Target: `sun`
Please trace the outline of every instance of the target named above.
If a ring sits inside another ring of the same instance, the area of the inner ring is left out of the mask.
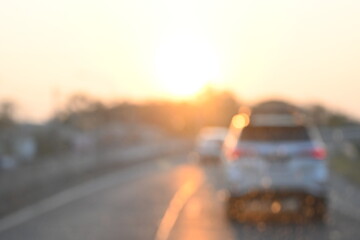
[[[172,97],[178,98],[189,97],[195,94],[206,85],[219,78],[220,73],[219,58],[214,49],[206,40],[194,35],[188,34],[175,34],[165,39],[158,47],[155,57],[155,65],[156,77],[162,90]]]

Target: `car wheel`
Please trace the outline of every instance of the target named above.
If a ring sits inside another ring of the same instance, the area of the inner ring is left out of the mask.
[[[227,201],[226,204],[226,215],[227,219],[233,222],[241,221],[242,217],[241,216],[241,208],[239,200],[239,198],[234,196],[229,196]]]
[[[316,202],[314,206],[314,214],[313,218],[315,221],[324,222],[325,222],[327,218],[328,208],[327,200],[323,198],[319,198],[315,200],[317,201]]]

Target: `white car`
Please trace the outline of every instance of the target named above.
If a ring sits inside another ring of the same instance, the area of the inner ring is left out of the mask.
[[[227,137],[224,144],[222,160],[225,168],[229,198],[227,204],[227,213],[228,217],[242,221],[249,219],[257,221],[270,219],[278,219],[287,221],[291,219],[316,219],[323,220],[326,214],[327,206],[328,172],[325,147],[316,128],[304,124],[292,114],[261,114],[249,116],[245,114],[239,114],[234,117]]]
[[[196,140],[196,151],[199,157],[200,163],[216,162],[214,163],[219,162],[221,154],[223,142],[227,134],[227,129],[222,127],[206,127],[202,129],[201,129]]]

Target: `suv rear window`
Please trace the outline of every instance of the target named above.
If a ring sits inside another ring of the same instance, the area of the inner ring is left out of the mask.
[[[244,141],[304,141],[309,140],[309,136],[306,128],[302,126],[280,127],[249,126],[244,128],[240,136],[240,140]]]

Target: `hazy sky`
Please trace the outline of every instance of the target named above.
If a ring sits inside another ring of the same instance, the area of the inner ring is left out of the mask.
[[[275,96],[288,98],[299,103],[318,102],[360,117],[360,93],[360,1],[338,0],[304,0],[298,1],[282,0],[204,0],[200,1],[190,0],[173,1],[169,0],[93,1],[78,0],[46,1],[11,0],[0,2],[0,100],[13,99],[19,104],[22,118],[42,119],[49,115],[54,104],[55,91],[59,101],[74,92],[85,92],[107,99],[142,99],[167,97],[180,98],[195,92],[203,85],[209,82],[219,87],[234,90],[241,99],[253,101],[262,98]]]

